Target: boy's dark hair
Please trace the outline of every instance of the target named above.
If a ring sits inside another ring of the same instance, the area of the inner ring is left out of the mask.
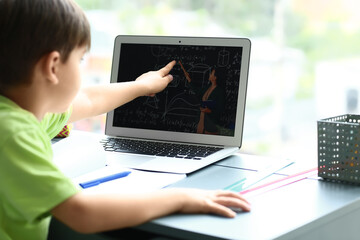
[[[79,46],[86,46],[90,49],[90,27],[87,19],[84,13],[76,3],[72,0],[0,0],[0,93],[8,89],[21,84],[27,84],[32,76],[34,67],[38,60],[45,55],[53,51],[59,51],[61,56],[61,61],[65,63],[73,49]]]

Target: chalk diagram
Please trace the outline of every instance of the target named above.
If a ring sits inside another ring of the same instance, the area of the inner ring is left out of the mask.
[[[182,74],[176,74],[178,70],[174,70],[173,75],[174,79],[165,90],[162,96],[147,97],[144,103],[145,106],[158,110],[164,108],[161,114],[163,121],[169,116],[172,116],[197,118],[199,116],[200,104],[195,95],[188,82]],[[194,54],[179,57],[173,48],[161,46],[151,46],[151,54],[158,59],[154,69],[160,69],[161,67],[158,60],[163,59],[169,60],[167,59],[181,58],[183,62],[187,62],[189,67],[187,71],[193,81],[197,83],[198,87],[203,88],[207,88],[209,83],[209,76],[211,72],[211,66],[204,63],[206,58],[205,56]],[[217,66],[222,68],[230,67],[230,52],[224,48],[217,52],[217,59],[214,59]],[[182,93],[171,94],[177,89],[183,89]],[[234,56],[233,61],[239,61],[238,56]],[[200,59],[205,60],[203,61],[197,61]],[[229,74],[228,70],[227,74]]]
[[[202,88],[207,86],[208,84],[209,78],[208,78],[210,74],[211,68],[209,65],[203,64],[197,64],[193,66],[188,70],[189,76],[190,74],[191,79],[196,79],[199,83],[199,81],[201,82],[201,86]]]
[[[230,52],[224,49],[220,51],[219,50],[218,57],[218,66],[220,67],[224,67],[228,65],[229,64]]]
[[[147,97],[146,101],[145,99],[144,106],[145,104],[147,106],[155,109],[159,109],[159,101],[160,101],[156,95],[152,97]]]
[[[185,90],[188,89],[190,90],[190,85],[189,87],[186,79],[182,79],[185,84],[185,88],[184,92],[178,94],[173,97],[168,101],[169,97],[167,91],[166,98],[165,109],[163,115],[163,120],[168,114],[174,115],[190,117],[198,117],[200,103],[193,97],[189,97],[192,95],[190,91]],[[210,74],[211,69],[209,65],[203,64],[194,64],[188,71],[188,72],[192,79],[196,79],[198,83],[201,83],[201,88],[207,87],[208,83],[208,77]],[[194,102],[190,101],[193,100]]]
[[[151,51],[152,55],[158,58],[162,56],[167,55],[167,53],[169,49],[168,47],[160,46],[151,46]]]
[[[168,92],[166,92],[166,98],[165,109],[163,113],[162,118],[165,119],[167,115],[174,115],[186,117],[194,117],[198,115],[199,109],[199,103],[192,103],[187,99],[189,99],[189,95],[184,91],[183,93],[180,93],[172,97],[170,101],[168,101]]]

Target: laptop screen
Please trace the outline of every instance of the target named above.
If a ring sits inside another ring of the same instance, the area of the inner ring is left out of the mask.
[[[210,46],[153,44],[123,43],[120,49],[119,71],[117,77],[117,82],[122,82],[134,80],[143,73],[160,69],[172,60],[178,61],[171,72],[174,78],[167,88],[153,97],[144,96],[136,99],[114,110],[113,126],[118,127],[142,129],[217,135],[224,136],[234,136],[240,80],[241,62],[243,47]]]
[[[240,147],[242,141],[250,52],[250,40],[245,38],[179,37],[157,36],[128,36],[120,35],[115,38],[111,75],[111,83],[133,81],[143,73],[160,69],[172,60],[176,60],[176,64],[170,72],[175,79],[162,91],[152,97],[142,96],[114,110],[107,113],[105,134],[111,136],[147,139],[213,145]]]

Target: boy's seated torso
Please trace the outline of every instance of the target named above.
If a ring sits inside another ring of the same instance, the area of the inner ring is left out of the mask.
[[[69,113],[46,116],[41,123],[37,120],[33,114],[21,108],[10,100],[0,95],[0,196],[1,200],[0,215],[0,239],[46,239],[50,218],[50,212],[52,208],[74,194],[79,191],[55,166],[52,162],[52,152],[50,138],[55,135],[63,126],[66,122]]]

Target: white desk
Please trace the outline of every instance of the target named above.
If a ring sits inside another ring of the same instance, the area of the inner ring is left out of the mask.
[[[251,199],[252,211],[248,213],[239,213],[235,219],[231,219],[210,215],[183,215],[177,214],[154,220],[150,222],[130,229],[114,231],[106,233],[89,236],[84,239],[131,239],[135,234],[139,234],[136,239],[267,239],[337,239],[360,239],[360,186],[349,185],[320,181],[313,179],[306,179],[257,196]],[[206,189],[213,189],[224,188],[244,176],[257,173],[253,171],[243,169],[254,163],[245,164],[241,156],[233,156],[223,161],[192,174],[187,178],[171,186],[174,187],[198,187]],[[280,174],[273,174],[268,180],[282,178]],[[60,234],[56,237],[51,239],[61,239]]]

